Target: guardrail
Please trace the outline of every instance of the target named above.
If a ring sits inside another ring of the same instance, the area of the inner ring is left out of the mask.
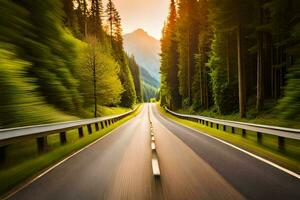
[[[84,137],[84,127],[86,126],[89,134],[93,133],[92,125],[94,125],[96,131],[103,129],[135,112],[138,108],[138,107],[130,111],[123,114],[104,117],[67,122],[42,125],[21,127],[16,128],[4,129],[0,129],[0,157],[2,161],[5,157],[5,150],[8,145],[19,142],[29,139],[36,139],[37,144],[37,148],[39,153],[44,151],[47,144],[47,136],[54,134],[59,134],[61,144],[67,144],[67,139],[66,135],[67,131],[78,129],[78,133],[80,138]]]
[[[278,147],[281,151],[285,150],[285,139],[287,138],[289,139],[300,140],[300,129],[295,129],[280,127],[264,125],[248,123],[217,119],[213,118],[206,117],[194,115],[190,115],[180,114],[172,111],[165,107],[165,110],[169,113],[179,118],[188,120],[196,122],[210,127],[213,128],[215,123],[215,127],[224,131],[227,131],[228,128],[230,128],[231,133],[235,133],[236,129],[241,129],[242,131],[242,136],[245,137],[248,131],[256,132],[257,138],[257,142],[262,144],[262,140],[263,134],[272,135],[278,137]]]

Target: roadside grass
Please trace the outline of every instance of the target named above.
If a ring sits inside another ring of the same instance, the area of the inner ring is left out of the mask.
[[[290,139],[286,139],[286,144],[285,151],[279,151],[277,144],[277,137],[263,134],[262,143],[258,143],[257,140],[256,133],[249,131],[248,130],[245,137],[242,136],[242,129],[235,129],[235,133],[229,133],[229,126],[226,132],[220,130],[223,130],[223,126],[218,127],[221,129],[216,129],[216,125],[214,124],[213,128],[191,121],[178,118],[168,113],[161,107],[158,104],[157,106],[160,112],[161,113],[168,118],[177,122],[180,124],[185,125],[198,130],[215,137],[239,147],[273,162],[277,164],[293,171],[299,174],[300,172],[300,142],[295,140]]]
[[[47,168],[62,160],[69,155],[81,149],[87,145],[109,133],[114,129],[118,127],[134,117],[140,112],[141,107],[139,107],[136,112],[129,116],[121,120],[116,122],[107,128],[100,129],[97,133],[94,126],[92,126],[93,130],[93,134],[88,134],[87,128],[84,126],[84,137],[80,139],[77,130],[67,132],[67,144],[63,145],[60,144],[59,134],[51,135],[47,137],[48,144],[45,153],[39,154],[37,152],[37,148],[35,140],[30,140],[11,145],[8,146],[6,150],[7,154],[5,163],[0,166],[0,195],[3,195],[13,188],[17,186],[27,179],[29,180],[42,171]]]
[[[118,107],[114,107],[102,106],[98,105],[97,108],[97,115],[99,116],[103,116],[112,115],[121,114],[127,112],[131,110],[130,108]],[[88,106],[81,112],[82,117],[85,118],[93,118],[94,116],[94,106]]]
[[[100,106],[100,110],[101,116],[114,115],[124,113],[129,111],[132,109],[121,107],[110,107]]]

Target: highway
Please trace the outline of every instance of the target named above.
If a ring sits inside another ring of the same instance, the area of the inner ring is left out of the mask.
[[[141,113],[89,147],[73,156],[10,197],[10,199],[30,200],[59,199],[109,199],[113,200],[124,199],[140,200],[147,199],[193,200],[202,199],[208,200],[213,199],[285,199],[300,199],[300,180],[286,173],[223,143],[193,130],[180,125],[162,116],[158,111],[155,104],[144,104]],[[153,126],[161,176],[160,179],[154,178],[152,174],[151,158],[149,114]]]

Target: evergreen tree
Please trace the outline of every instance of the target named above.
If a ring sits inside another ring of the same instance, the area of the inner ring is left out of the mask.
[[[199,41],[197,53],[195,55],[195,71],[193,83],[193,103],[195,109],[201,108],[202,109],[208,109],[211,103],[211,97],[210,99],[211,94],[210,89],[211,91],[210,84],[209,69],[207,65],[211,49],[212,31],[212,27],[208,21],[208,2],[205,0],[199,0],[199,20],[200,26]]]
[[[134,80],[130,70],[128,58],[125,55],[123,47],[123,42],[121,22],[121,18],[114,4],[111,0],[109,0],[107,4],[106,14],[108,18],[107,17],[107,21],[109,26],[109,32],[111,43],[111,47],[113,51],[113,55],[117,61],[119,63],[120,67],[119,77],[121,81],[124,88],[124,92],[122,93],[121,104],[123,106],[128,107],[132,107],[136,102],[136,93],[135,89]]]
[[[91,26],[90,30],[91,34],[97,37],[98,39],[103,40],[103,36],[102,19],[103,11],[102,0],[91,0],[91,4],[90,15]]]
[[[134,56],[130,56],[132,57],[129,57],[129,65],[131,72],[131,73],[133,76],[135,87],[135,89],[138,103],[139,102],[143,102],[143,95],[142,90],[140,68],[136,62]]]
[[[77,6],[75,12],[77,16],[79,27],[80,32],[82,36],[80,38],[87,37],[88,31],[88,14],[87,1],[85,0],[76,0]]]
[[[177,35],[179,59],[179,91],[182,96],[183,100],[183,106],[190,106],[192,102],[192,91],[193,77],[195,70],[195,61],[194,54],[196,53],[198,46],[199,24],[199,18],[197,17],[199,12],[199,4],[197,0],[180,0],[178,5],[179,5],[177,26],[178,28]]]
[[[175,109],[181,107],[181,97],[179,93],[178,68],[178,55],[177,50],[178,48],[176,36],[176,19],[177,17],[175,1],[171,0],[170,5],[170,11],[168,19],[163,31],[163,37],[161,41],[161,47],[162,52],[161,57],[161,75],[162,85],[165,85],[162,89],[162,93],[168,100],[169,107]]]

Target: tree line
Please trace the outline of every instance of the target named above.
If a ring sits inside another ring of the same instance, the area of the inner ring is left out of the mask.
[[[65,113],[82,117],[88,117],[99,116],[98,106],[116,106],[131,107],[142,100],[142,95],[139,69],[133,58],[126,55],[123,48],[121,18],[114,4],[111,0],[104,6],[101,0],[42,0],[38,1],[32,0],[0,0],[0,86],[1,90],[0,109],[0,127],[7,127],[13,124],[17,126],[38,121],[47,121],[51,113]]]
[[[231,114],[239,111],[241,117],[246,117],[248,113],[259,113],[265,110],[273,110],[274,113],[278,113],[281,117],[299,119],[300,115],[300,67],[299,63],[300,59],[300,17],[300,2],[296,0],[225,0],[221,1],[215,0],[171,0],[169,15],[163,30],[161,62],[161,77],[162,81],[161,96],[162,105],[167,105],[173,109],[188,108],[195,110],[213,110],[220,114]]]

